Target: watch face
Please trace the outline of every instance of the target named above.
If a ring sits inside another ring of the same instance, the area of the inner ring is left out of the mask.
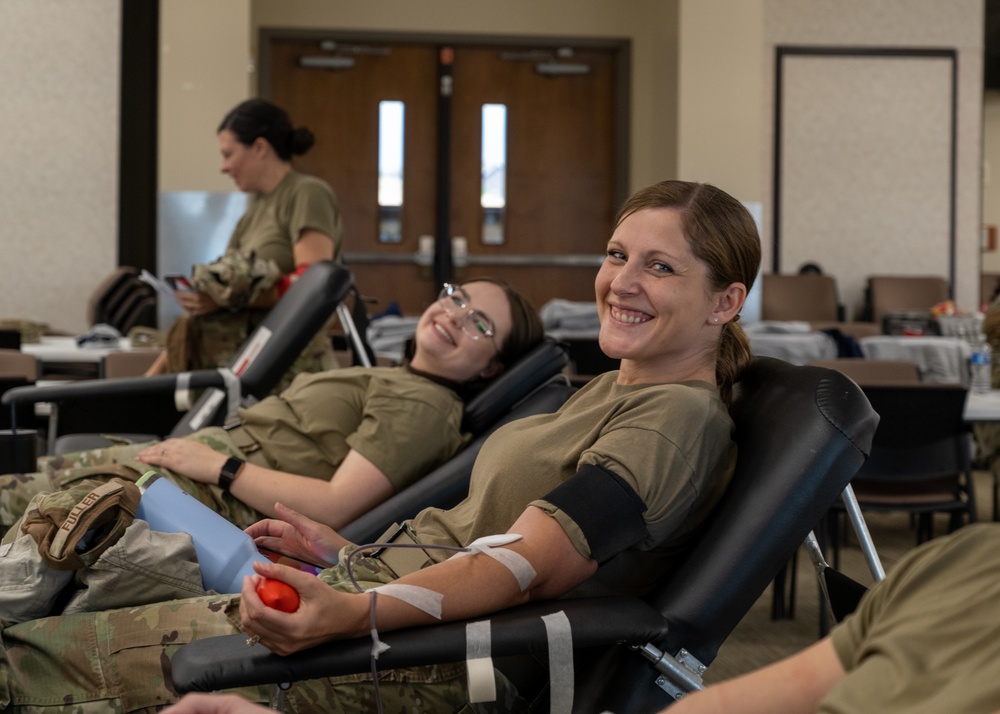
[[[224,464],[219,474],[218,484],[223,490],[228,491],[232,483],[235,479],[239,472],[240,468],[244,465],[244,461],[235,457],[230,457]]]

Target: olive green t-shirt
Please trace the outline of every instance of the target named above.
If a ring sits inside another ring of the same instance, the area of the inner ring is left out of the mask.
[[[284,275],[295,270],[293,247],[303,229],[315,229],[330,237],[333,242],[335,259],[339,259],[342,240],[341,217],[336,197],[329,185],[320,179],[293,171],[288,173],[271,193],[266,195],[256,194],[251,197],[246,211],[235,227],[226,251],[237,250],[246,255],[252,250],[257,258],[273,260]]]
[[[643,517],[649,537],[603,562],[585,591],[642,592],[660,576],[723,492],[733,474],[736,447],[732,440],[733,423],[714,386],[704,382],[628,386],[616,384],[617,371],[594,378],[557,412],[525,418],[504,426],[488,439],[478,457],[472,475],[469,497],[452,510],[426,509],[411,523],[420,542],[462,546],[482,536],[506,532],[529,504],[538,506],[556,517],[580,554],[591,558],[591,547],[580,528],[564,513],[543,500],[555,487],[571,478],[583,465],[599,465],[624,479],[647,506]],[[442,561],[452,553],[430,550],[430,556]]]
[[[826,714],[843,714],[861,712],[903,712],[920,714],[996,712],[1000,707],[1000,524],[987,523],[965,526],[951,535],[939,537],[911,551],[892,568],[884,581],[870,588],[855,612],[831,633],[833,645],[847,673],[829,692],[817,711]]]
[[[378,467],[398,490],[426,474],[455,454],[470,438],[460,430],[464,404],[452,390],[399,367],[353,367],[297,376],[288,389],[249,408],[240,410],[239,417],[245,430],[261,445],[261,452],[274,469],[328,480],[352,448]]]

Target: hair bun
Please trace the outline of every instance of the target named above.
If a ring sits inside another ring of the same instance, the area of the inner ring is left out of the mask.
[[[313,145],[315,141],[315,137],[311,130],[305,127],[299,127],[292,130],[288,139],[288,147],[291,154],[298,155],[306,153]]]

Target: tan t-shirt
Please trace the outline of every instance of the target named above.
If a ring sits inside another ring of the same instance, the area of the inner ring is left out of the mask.
[[[342,240],[341,217],[336,197],[329,185],[320,179],[293,171],[288,173],[270,194],[252,196],[246,211],[235,227],[226,250],[237,250],[246,255],[252,250],[258,258],[274,260],[284,275],[295,270],[293,247],[303,229],[309,228],[317,230],[330,237],[333,242],[335,258],[339,258]]]
[[[592,582],[600,590],[639,592],[656,580],[723,492],[735,467],[735,445],[732,441],[733,424],[714,386],[703,382],[625,386],[616,384],[617,371],[594,379],[555,413],[525,418],[503,427],[486,442],[474,466],[469,497],[451,510],[426,509],[412,521],[419,541],[462,546],[482,536],[506,532],[529,504],[541,507],[557,518],[579,552],[590,558],[591,548],[579,527],[566,515],[543,500],[545,496],[587,464],[599,465],[624,479],[648,507],[643,516],[650,535],[643,541],[621,552],[601,565]],[[431,550],[431,556],[442,561],[452,553]]]
[[[369,368],[356,367],[311,374],[300,374],[285,391],[239,412],[242,425],[261,445],[263,454],[274,469],[328,480],[352,448],[378,467],[398,490],[426,474],[456,453],[470,438],[460,431],[464,404],[452,390],[400,368],[379,367]]]
[[[848,675],[832,688],[817,711],[826,714],[854,714],[858,712],[903,712],[921,714],[996,712],[1000,707],[1000,524],[985,523],[966,526],[948,536],[939,537],[910,552],[891,569],[886,580],[870,589],[854,613],[832,632],[830,637]]]

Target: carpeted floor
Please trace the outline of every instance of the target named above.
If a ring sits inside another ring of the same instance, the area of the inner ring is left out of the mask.
[[[820,606],[818,585],[814,570],[804,549],[799,549],[794,618],[772,620],[773,584],[762,596],[722,647],[717,657],[705,674],[706,683],[726,679],[777,660],[800,650],[817,640],[820,632]],[[881,560],[886,571],[908,550],[915,546],[916,536],[908,515],[899,513],[866,513],[865,517]],[[848,546],[841,549],[841,571],[866,585],[870,585],[872,580],[860,550],[852,539]],[[989,520],[993,517],[991,499],[993,480],[989,472],[975,472],[977,509],[980,520]],[[947,533],[946,520],[939,515],[935,535]]]

